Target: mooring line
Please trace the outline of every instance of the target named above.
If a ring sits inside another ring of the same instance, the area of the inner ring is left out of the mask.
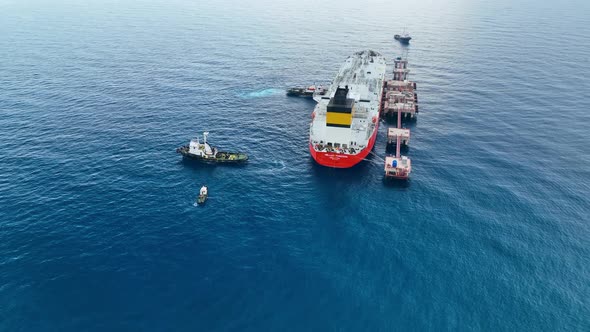
[[[373,151],[370,151],[371,154],[378,158],[383,162],[385,162],[385,159],[378,155]]]

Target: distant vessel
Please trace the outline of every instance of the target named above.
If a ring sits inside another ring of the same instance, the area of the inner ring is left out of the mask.
[[[412,38],[413,37],[410,37],[408,33],[405,33],[401,35],[398,34],[394,35],[394,39],[398,40],[399,41],[404,44],[408,44]]]
[[[203,143],[200,142],[198,137],[190,141],[189,145],[179,147],[176,151],[184,156],[205,162],[218,163],[239,163],[247,161],[248,157],[245,153],[235,152],[226,152],[218,151],[216,147],[211,147],[207,141],[208,132],[203,132]]]
[[[367,49],[349,56],[340,69],[328,91],[324,96],[315,95],[314,99],[317,103],[313,112],[310,128],[309,148],[311,155],[318,164],[329,167],[338,168],[348,168],[360,163],[371,151],[375,143],[379,121],[379,111],[381,102],[386,66],[385,58],[378,53]]]
[[[314,94],[323,95],[327,92],[327,89],[326,89],[321,86],[315,87],[317,86],[313,85],[306,88],[300,87],[291,88],[287,90],[287,96],[303,97],[307,97],[309,98],[313,97]]]

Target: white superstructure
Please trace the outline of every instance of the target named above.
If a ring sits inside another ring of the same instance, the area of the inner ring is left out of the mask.
[[[210,132],[203,132],[203,143],[200,142],[198,136],[190,141],[188,153],[189,153],[195,156],[203,157],[207,157],[214,158],[217,152],[216,149],[211,147],[207,142],[207,137]]]

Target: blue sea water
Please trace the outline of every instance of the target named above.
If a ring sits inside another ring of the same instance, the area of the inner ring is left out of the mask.
[[[590,331],[590,36],[589,1],[384,1],[269,1],[110,0],[98,1],[0,0],[0,331],[521,331]],[[330,82],[345,57],[361,49],[374,49],[390,59],[407,51],[419,94],[421,117],[412,127],[410,155],[415,169],[408,184],[384,183],[381,158],[385,153],[386,124],[381,126],[373,156],[352,170],[334,170],[316,166],[306,150],[312,101],[286,97],[282,91],[291,86]],[[252,158],[242,167],[210,167],[182,161],[174,149],[205,129],[218,147],[246,151]],[[192,206],[201,184],[209,185],[211,197],[204,208]],[[403,49],[391,36],[407,27],[414,39]]]

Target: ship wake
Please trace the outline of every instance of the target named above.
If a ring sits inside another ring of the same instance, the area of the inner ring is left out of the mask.
[[[267,88],[267,89],[243,93],[239,96],[246,99],[261,98],[268,97],[276,95],[281,94],[284,92],[282,89],[271,88]]]

